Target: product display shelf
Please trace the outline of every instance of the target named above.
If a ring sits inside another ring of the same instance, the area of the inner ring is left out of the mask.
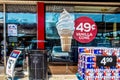
[[[78,56],[78,73],[76,74],[79,80],[120,80],[120,50],[119,48],[115,48],[99,47],[79,47],[78,50],[79,55]]]

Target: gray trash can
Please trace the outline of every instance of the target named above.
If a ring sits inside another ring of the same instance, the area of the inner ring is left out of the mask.
[[[47,65],[47,51],[45,50],[30,50],[29,53],[28,57],[29,61],[29,80],[48,80],[48,76]]]

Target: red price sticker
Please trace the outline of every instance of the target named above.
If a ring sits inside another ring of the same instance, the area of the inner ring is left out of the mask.
[[[83,43],[88,43],[92,41],[96,36],[97,32],[97,26],[94,21],[90,18],[85,16],[81,17],[80,17],[75,20],[75,25],[74,38],[75,39],[80,42]]]

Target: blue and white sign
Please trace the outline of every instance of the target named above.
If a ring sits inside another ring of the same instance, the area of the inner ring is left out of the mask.
[[[8,24],[8,36],[17,36],[17,25],[15,24]]]
[[[21,53],[21,51],[19,50],[13,50],[11,53],[7,62],[6,70],[6,74],[11,77],[13,76],[14,72],[15,65],[18,58]]]

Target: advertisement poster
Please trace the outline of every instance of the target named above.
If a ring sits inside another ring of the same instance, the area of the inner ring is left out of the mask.
[[[13,76],[14,72],[15,65],[18,58],[21,53],[21,51],[19,50],[13,50],[11,53],[7,62],[6,70],[6,74],[11,77]]]
[[[17,36],[17,25],[15,24],[8,24],[7,29],[8,27],[8,36]]]
[[[97,32],[97,26],[95,22],[90,18],[86,16],[84,16],[77,18],[75,21],[75,25],[74,38],[75,39],[81,43],[88,43],[92,41],[96,36]]]

